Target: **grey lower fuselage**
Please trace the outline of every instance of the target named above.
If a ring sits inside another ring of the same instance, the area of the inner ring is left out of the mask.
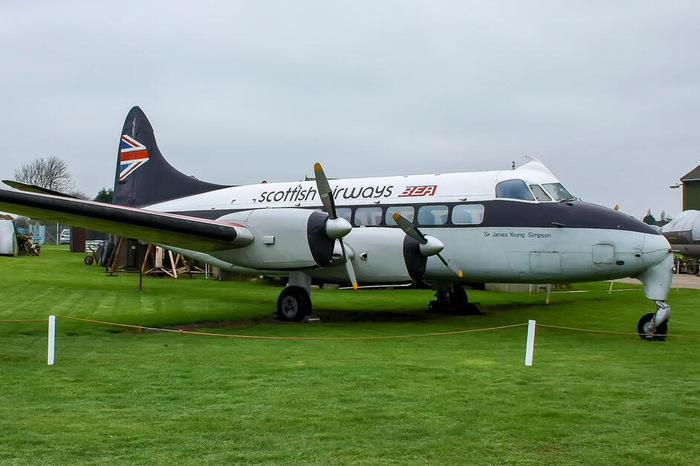
[[[515,283],[543,283],[580,282],[639,276],[669,255],[669,243],[661,234],[630,216],[607,208],[577,201],[535,207],[510,201],[495,201],[487,206],[483,224],[462,226],[451,224],[437,226],[420,226],[422,233],[436,237],[445,245],[442,255],[464,272],[463,278],[457,277],[435,257],[428,257],[423,280],[474,283],[498,282]],[[397,227],[381,225],[354,228],[344,239],[360,283],[398,283],[410,280],[401,264],[403,258],[397,252],[405,234]],[[208,253],[191,253],[204,261],[212,257],[231,270],[259,274],[285,274],[278,269],[254,270],[236,266],[241,249]],[[309,268],[304,271],[314,278],[344,283],[347,279],[342,263],[326,267]],[[655,299],[665,299],[664,285],[652,293]]]

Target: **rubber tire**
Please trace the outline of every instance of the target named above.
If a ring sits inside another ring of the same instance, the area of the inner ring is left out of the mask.
[[[698,266],[697,262],[693,260],[690,260],[686,262],[685,270],[686,269],[686,274],[694,275],[696,274],[698,270]]]
[[[114,249],[115,245],[113,241],[106,241],[101,255],[99,256],[98,265],[102,267],[107,267],[108,263]]]
[[[651,340],[656,341],[666,341],[666,336],[665,336],[668,332],[668,321],[664,322],[656,329],[655,336],[650,339],[644,331],[644,325],[652,320],[655,314],[656,313],[648,313],[643,316],[639,319],[637,327],[638,333],[641,339],[647,341]]]
[[[95,261],[94,257],[92,256],[86,256],[84,259],[85,266],[86,265],[93,265]]]
[[[467,294],[465,290],[462,286],[455,284],[453,288],[452,296],[453,310],[457,312],[461,312],[467,307],[469,303]]]
[[[101,242],[96,249],[93,255],[98,266],[100,264],[100,260],[103,254],[105,246],[105,242]]]
[[[304,288],[297,286],[287,286],[280,294],[277,301],[277,316],[280,320],[290,322],[297,322],[302,321],[305,317],[311,313],[312,307],[312,303],[309,295]]]
[[[474,305],[469,302],[467,292],[462,286],[455,284],[453,288],[453,291],[449,292],[448,302],[441,300],[433,301],[430,308],[440,312],[457,315],[483,315],[481,311]]]

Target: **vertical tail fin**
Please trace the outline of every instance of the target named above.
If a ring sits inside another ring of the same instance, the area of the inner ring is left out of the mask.
[[[228,186],[203,182],[182,173],[170,165],[163,157],[157,146],[152,126],[141,109],[135,105],[128,114],[121,133],[114,184],[114,204],[139,207],[224,188]]]

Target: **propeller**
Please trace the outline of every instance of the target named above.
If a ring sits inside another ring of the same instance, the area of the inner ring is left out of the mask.
[[[405,234],[419,242],[420,252],[425,256],[429,256],[436,255],[446,267],[461,278],[464,275],[462,270],[454,267],[450,264],[445,259],[440,253],[444,248],[444,244],[438,239],[434,237],[425,235],[409,221],[398,213],[393,213],[393,219],[397,224],[405,233]]]
[[[317,188],[324,210],[328,213],[329,217],[326,223],[326,233],[329,238],[338,240],[340,245],[343,257],[345,261],[346,271],[354,289],[358,288],[357,280],[351,260],[348,255],[344,244],[342,238],[351,232],[353,226],[345,219],[337,216],[333,194],[325,174],[320,163],[315,163],[314,169]]]

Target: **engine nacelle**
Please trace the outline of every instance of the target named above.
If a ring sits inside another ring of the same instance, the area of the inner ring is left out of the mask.
[[[257,269],[274,270],[302,269],[319,266],[324,267],[330,265],[332,257],[334,240],[329,239],[324,228],[329,216],[323,212],[305,209],[258,209],[228,214],[218,219],[219,221],[240,223],[253,233],[255,238],[251,244],[241,248],[213,253],[216,257],[240,266]]]
[[[347,250],[352,256],[352,263],[359,283],[405,283],[413,281],[421,281],[425,273],[426,257],[420,252],[419,243],[406,235],[398,228],[374,227],[372,228],[354,228],[350,234],[343,238]],[[333,268],[310,272],[313,277],[336,281],[347,284],[348,279],[345,267],[334,262]],[[336,253],[336,257],[340,252],[338,247]]]

